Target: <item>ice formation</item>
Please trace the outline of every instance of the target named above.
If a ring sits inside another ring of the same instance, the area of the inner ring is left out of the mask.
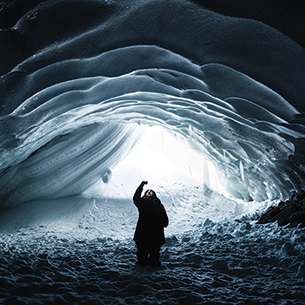
[[[136,1],[122,12],[122,4],[107,2],[101,4],[101,10],[109,13],[111,17],[103,19],[96,25],[86,28],[80,34],[66,37],[55,43],[45,38],[37,48],[37,52],[16,65],[11,71],[4,71],[1,80],[1,175],[0,179],[1,207],[8,208],[31,200],[63,197],[82,193],[91,185],[107,175],[138,141],[137,125],[158,125],[172,133],[181,135],[192,148],[212,162],[221,174],[222,183],[230,196],[246,200],[262,200],[287,197],[291,191],[301,189],[304,184],[304,160],[303,89],[305,58],[303,49],[276,31],[257,22],[226,17],[207,11],[189,3],[154,1]],[[21,34],[35,28],[33,35],[41,35],[47,28],[44,18],[51,18],[53,13],[46,2],[21,17],[12,29]],[[64,5],[64,1],[59,1],[53,7]],[[187,32],[180,30],[188,22]],[[174,18],[177,14],[181,17],[178,24]],[[149,17],[141,12],[152,11]]]
[[[0,2],[0,235],[0,302],[4,304],[128,304],[207,304],[303,304],[305,271],[304,258],[304,230],[297,228],[292,230],[272,224],[258,225],[252,218],[259,210],[277,201],[289,198],[292,192],[303,189],[305,181],[305,129],[304,125],[305,97],[305,53],[303,48],[281,33],[259,21],[221,15],[187,0],[70,0],[40,1]],[[132,237],[137,217],[131,198],[141,180],[147,180],[160,197],[170,217],[170,225],[166,230],[166,246],[161,254],[164,267],[156,271],[136,268]]]

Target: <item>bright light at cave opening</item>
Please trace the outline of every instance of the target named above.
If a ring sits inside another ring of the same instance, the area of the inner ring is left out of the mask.
[[[113,169],[113,174],[111,179],[107,184],[99,183],[93,188],[105,197],[118,198],[131,198],[135,189],[143,179],[149,182],[148,188],[159,189],[160,187],[169,188],[173,188],[176,183],[191,185],[197,187],[205,184],[213,190],[223,194],[226,193],[222,185],[219,180],[219,175],[212,163],[205,159],[203,155],[192,150],[186,141],[182,139],[182,136],[176,136],[170,133],[163,128],[158,126],[157,127],[141,126],[140,132],[144,135],[128,156]]]

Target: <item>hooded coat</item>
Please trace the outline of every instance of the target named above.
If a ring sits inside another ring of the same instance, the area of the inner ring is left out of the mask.
[[[135,204],[139,212],[139,216],[134,237],[135,242],[140,241],[147,242],[153,245],[158,246],[165,244],[164,227],[168,227],[168,217],[164,207],[161,202],[157,197],[153,198],[145,197],[141,197],[142,192],[144,184],[142,182],[137,189],[133,197],[134,204]]]

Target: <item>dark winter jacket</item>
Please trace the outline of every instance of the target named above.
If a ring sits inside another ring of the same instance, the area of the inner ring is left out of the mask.
[[[161,202],[158,198],[153,199],[149,199],[146,197],[140,197],[143,189],[143,185],[142,183],[137,189],[134,195],[133,200],[139,211],[139,217],[136,229],[134,236],[134,241],[142,241],[147,242],[151,244],[157,245],[161,245],[165,243],[164,231],[164,227],[168,227],[168,217],[164,207]]]

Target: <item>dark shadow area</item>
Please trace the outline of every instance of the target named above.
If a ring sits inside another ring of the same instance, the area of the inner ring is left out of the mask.
[[[305,2],[300,0],[272,0],[268,1],[262,0],[194,0],[192,1],[214,11],[227,16],[252,19],[260,21],[278,30],[295,41],[305,49],[305,24],[304,20],[305,12]]]
[[[28,1],[16,0],[11,1],[7,0],[0,3],[0,54],[1,58],[5,57],[7,59],[1,62],[0,67],[0,73],[2,74],[7,72],[20,62],[38,51],[51,44],[55,45],[69,37],[73,37],[97,25],[111,16],[113,6],[105,2],[92,0],[88,1],[77,0],[71,1],[55,1],[32,0]],[[18,28],[15,28],[17,21],[19,24]]]
[[[119,12],[118,7],[123,5],[119,2],[96,1],[94,0],[86,1],[76,0],[69,2],[63,2],[59,1],[50,6],[50,0],[32,0],[28,1],[16,0],[5,0],[0,2],[0,57],[5,56],[6,60],[0,63],[0,73],[3,74],[9,71],[18,63],[32,55],[46,46],[51,42],[59,42],[67,36],[72,37],[87,29],[89,29],[112,17],[114,12]],[[305,10],[305,6],[303,1],[274,0],[270,1],[258,0],[248,0],[244,1],[240,0],[196,0],[190,1],[182,0],[181,3],[193,2],[223,15],[258,20],[280,31],[295,41],[305,49],[305,25],[304,20]],[[13,28],[17,21],[26,14],[28,14],[22,22],[28,22],[27,33],[22,33]],[[43,31],[39,31],[42,27],[47,30]]]

